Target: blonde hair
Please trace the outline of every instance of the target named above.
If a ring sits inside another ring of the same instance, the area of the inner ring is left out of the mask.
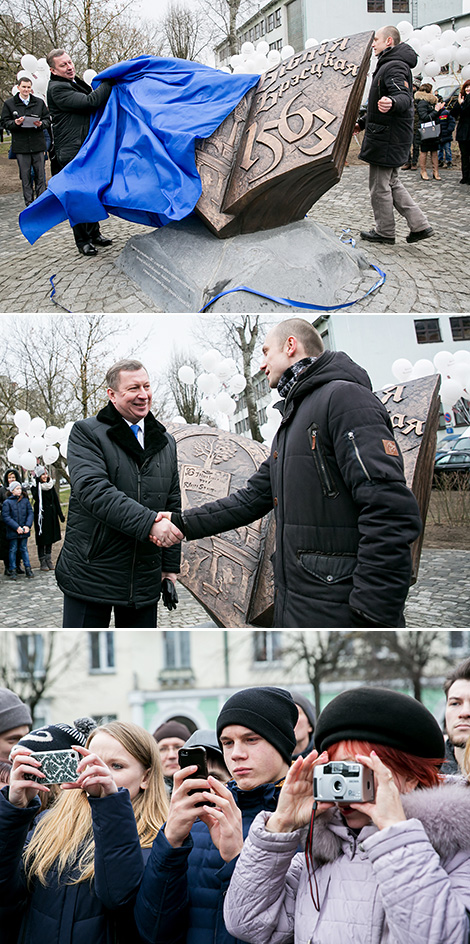
[[[74,875],[68,879],[67,884],[77,884],[87,880],[92,881],[94,876],[94,842],[91,811],[86,792],[81,791],[64,791],[54,805],[44,816],[38,825],[24,853],[24,862],[28,883],[35,877],[42,885],[47,886],[47,873],[56,864],[59,880],[65,870],[73,868]],[[168,803],[158,747],[152,735],[136,724],[114,721],[98,727],[92,731],[87,741],[87,748],[97,733],[104,732],[116,739],[148,772],[147,786],[132,801],[141,848],[149,848],[168,814]]]

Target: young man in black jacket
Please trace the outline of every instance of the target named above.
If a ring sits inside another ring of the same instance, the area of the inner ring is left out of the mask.
[[[358,120],[355,131],[366,130],[359,157],[370,165],[369,180],[370,195],[375,221],[375,229],[361,232],[361,238],[370,242],[395,244],[395,227],[394,208],[406,218],[410,231],[406,238],[407,242],[412,243],[433,235],[433,230],[426,217],[398,178],[398,170],[408,159],[414,131],[414,110],[412,76],[411,69],[416,65],[417,55],[410,45],[400,42],[400,35],[396,27],[383,27],[377,31],[372,45],[378,60],[370,89],[366,116]]]
[[[51,76],[47,92],[48,102],[52,120],[56,160],[60,169],[70,162],[78,153],[88,134],[91,115],[105,104],[111,92],[111,83],[103,81],[95,91],[86,83],[76,76],[74,65],[69,55],[62,49],[55,49],[48,54],[47,61],[51,71]],[[74,225],[73,230],[78,251],[87,256],[97,256],[96,246],[102,247],[111,245],[111,240],[101,236],[99,222],[85,222]]]
[[[47,149],[44,129],[50,129],[50,118],[48,109],[42,100],[32,94],[32,81],[25,76],[18,80],[18,92],[4,103],[1,116],[2,127],[12,134],[12,149],[18,162],[20,178],[22,183],[24,200],[26,206],[46,190],[45,175],[45,156]],[[34,187],[33,184],[32,171],[34,175]]]
[[[398,627],[404,625],[403,611],[411,576],[411,544],[420,533],[421,525],[417,502],[405,482],[403,463],[387,410],[372,391],[369,375],[343,352],[325,351],[320,335],[308,321],[288,318],[270,331],[264,341],[262,366],[271,388],[277,389],[284,402],[278,405],[283,416],[269,456],[243,488],[221,499],[167,516],[189,540],[238,528],[258,519],[274,508],[276,523],[276,549],[273,558],[274,580],[274,627]],[[173,539],[164,535],[163,544]]]

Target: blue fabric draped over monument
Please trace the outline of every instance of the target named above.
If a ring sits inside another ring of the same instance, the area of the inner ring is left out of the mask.
[[[68,218],[71,224],[103,220],[110,214],[135,222],[157,227],[185,217],[192,211],[201,194],[201,184],[195,161],[195,140],[210,136],[246,93],[259,81],[259,75],[231,75],[192,61],[141,56],[109,67],[92,81],[95,88],[103,78],[115,83],[105,108],[94,114],[86,140],[75,158],[59,173],[50,179],[47,191],[20,214],[20,228],[29,242],[33,243],[46,231]]]

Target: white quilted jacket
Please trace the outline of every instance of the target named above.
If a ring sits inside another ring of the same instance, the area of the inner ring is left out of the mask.
[[[270,814],[261,812],[254,821],[238,862],[226,897],[224,913],[227,930],[237,938],[256,944],[390,944],[468,944],[470,900],[470,788],[454,783],[417,791],[402,797],[407,821],[379,831],[372,825],[364,828],[357,838],[348,829],[335,808],[317,819],[313,840],[320,909],[315,911],[309,887],[304,854],[296,852],[306,830],[282,835],[266,832],[265,823]]]

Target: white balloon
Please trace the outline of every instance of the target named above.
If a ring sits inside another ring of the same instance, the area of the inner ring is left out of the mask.
[[[458,29],[455,33],[455,41],[461,45],[465,45],[470,42],[470,26],[465,26]]]
[[[268,56],[267,55],[269,51],[269,44],[264,40],[261,41],[256,44],[256,52],[261,55],[266,56]]]
[[[87,69],[83,74],[83,80],[90,86],[93,79],[97,74],[96,70],[91,69]]]
[[[441,384],[440,395],[443,406],[447,406],[452,408],[461,397],[463,393],[462,385],[456,380],[445,378]]]
[[[183,365],[178,371],[178,377],[181,382],[188,385],[192,385],[195,380],[195,373],[192,367],[188,365]]]
[[[232,358],[225,358],[218,364],[214,371],[217,377],[224,381],[228,381],[233,374],[237,373],[237,366],[235,360]]]
[[[422,45],[420,53],[424,61],[426,62],[434,58],[434,50],[430,43],[427,43]]]
[[[20,410],[15,413],[13,420],[15,424],[19,430],[24,430],[29,427],[31,421],[31,417],[29,413],[25,410]]]
[[[247,57],[254,53],[255,49],[254,44],[250,42],[244,42],[242,45],[241,49],[241,53],[245,56]]]
[[[470,47],[462,45],[456,49],[454,56],[454,61],[458,62],[462,66],[467,66],[470,62]]]
[[[443,31],[441,35],[441,40],[443,44],[450,44],[454,43],[456,35],[453,29],[448,29]]]
[[[412,70],[412,75],[414,76],[421,75],[423,67],[423,63],[422,59],[419,55],[417,61],[417,62],[415,67]]]
[[[46,59],[45,58],[41,58],[37,60],[36,73],[43,73],[49,76],[50,74],[50,69]]]
[[[420,51],[422,45],[424,41],[421,35],[421,31],[415,29],[407,41],[409,45],[411,45],[416,51]]]
[[[40,417],[36,417],[31,420],[29,431],[29,435],[34,436],[42,436],[46,428],[46,424],[44,420]]]
[[[452,366],[450,375],[451,379],[462,385],[463,391],[468,395],[470,388],[470,365],[464,362],[458,361]]]
[[[470,79],[470,65],[466,65],[461,71],[460,74],[460,78],[463,83],[469,79]]]
[[[457,351],[454,355],[454,359],[456,363],[462,363],[460,362],[466,363],[470,365],[470,351],[463,349]]]
[[[74,425],[74,421],[68,421],[65,425],[64,429],[64,433],[67,439]]]
[[[47,88],[48,82],[48,78],[42,75],[34,79],[33,84],[33,93],[36,95],[40,95],[44,94]]]
[[[453,55],[453,47],[442,47],[441,49],[436,51],[435,58],[437,63],[442,67],[449,64],[452,59]]]
[[[18,449],[12,446],[8,451],[7,454],[8,461],[16,465],[20,462],[21,455]]]
[[[217,395],[215,399],[214,405],[219,413],[220,412],[229,415],[234,412],[233,408],[235,407],[235,403],[227,392],[223,391]]]
[[[432,375],[436,372],[433,364],[431,360],[425,359],[419,359],[414,365],[411,374],[411,379],[416,379],[430,375]]]
[[[440,72],[440,66],[435,60],[431,60],[424,65],[423,71],[424,75],[431,77],[436,77]]]
[[[27,471],[31,471],[35,468],[36,464],[36,457],[30,452],[26,452],[21,455],[20,459],[20,463],[23,468]]]
[[[421,29],[421,33],[425,41],[429,41],[440,36],[442,31],[441,32],[441,27],[437,24],[431,24],[426,26]]]
[[[411,371],[412,373],[413,366],[409,360],[405,358],[399,358],[393,362],[392,367],[392,374],[398,381],[402,381],[410,379]]]
[[[284,60],[288,59],[295,55],[295,51],[293,47],[291,45],[287,45],[281,48],[281,59]]]
[[[229,382],[229,387],[230,391],[234,394],[242,393],[246,386],[246,378],[241,374],[236,374],[232,376]]]
[[[319,45],[319,41],[317,39],[313,38],[308,38],[305,43],[305,48],[311,48],[311,47]]]
[[[47,445],[43,437],[36,436],[31,439],[30,450],[36,457],[43,456],[44,452],[47,448]]]
[[[228,67],[226,66],[222,66],[221,68],[220,66],[218,71],[220,71],[228,74],[232,74],[232,70]]]
[[[281,55],[279,50],[270,50],[267,56],[268,61],[271,67],[278,65],[281,61]]]
[[[24,69],[30,71],[35,71],[37,67],[38,62],[37,58],[33,55],[29,54],[24,54],[21,59],[21,64]]]
[[[183,417],[184,416],[178,415],[172,418],[172,422],[176,423],[180,425],[187,425],[187,420]]]
[[[30,442],[29,436],[25,433],[20,432],[14,437],[13,442],[13,447],[21,453],[25,452],[29,450]]]
[[[57,426],[52,425],[49,427],[47,427],[44,433],[44,439],[47,445],[59,442],[60,435],[61,431]]]
[[[220,385],[220,381],[218,377],[213,373],[202,373],[198,378],[197,382],[199,390],[203,393],[207,395],[215,394],[215,392],[219,389]]]
[[[452,366],[454,362],[454,355],[447,351],[440,351],[434,356],[433,361],[436,370],[442,374],[446,374],[448,368]]]
[[[25,78],[32,82],[33,82],[34,78],[30,71],[29,72],[25,70],[20,70],[17,74],[17,80],[18,84],[21,78]]]
[[[216,349],[210,349],[202,355],[200,359],[203,367],[207,372],[212,372],[216,366],[223,358],[222,354]]]
[[[239,54],[235,54],[230,57],[229,61],[230,65],[234,68],[235,66],[239,65],[243,62],[244,58],[243,56]]]
[[[59,457],[59,449],[54,445],[48,445],[44,451],[43,458],[46,463],[51,464],[55,462]]]

